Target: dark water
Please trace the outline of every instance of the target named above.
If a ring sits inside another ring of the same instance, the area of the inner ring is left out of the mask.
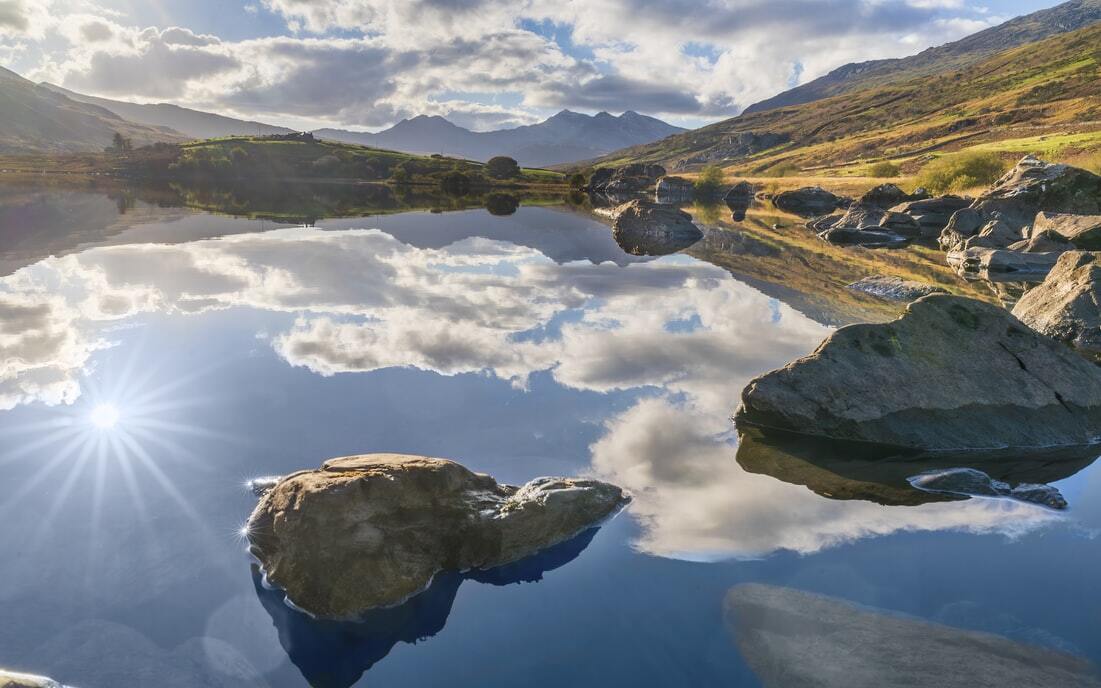
[[[958,499],[905,490],[904,474],[885,478],[760,446],[739,448],[729,417],[747,380],[812,350],[833,326],[879,306],[815,284],[861,271],[839,256],[827,268],[792,259],[786,274],[751,267],[800,255],[798,246],[761,252],[776,242],[750,226],[710,228],[706,246],[662,258],[628,256],[616,246],[607,227],[576,208],[524,206],[509,216],[480,208],[318,220],[313,227],[209,214],[114,194],[18,188],[0,194],[0,507],[0,665],[49,675],[79,688],[130,686],[784,686],[765,658],[743,654],[723,600],[734,585],[756,582],[817,593],[962,629],[984,632],[1101,662],[1101,547],[1101,476],[1087,459],[1043,474],[1071,504],[1062,512],[1007,499]],[[288,608],[254,576],[239,531],[256,499],[243,487],[247,479],[312,467],[331,456],[388,450],[451,458],[510,483],[545,475],[595,474],[635,493],[631,508],[600,529],[510,569],[468,576],[447,573],[407,606],[378,612],[356,625],[313,622]],[[884,676],[920,684],[884,651]],[[906,271],[934,270],[916,253]]]

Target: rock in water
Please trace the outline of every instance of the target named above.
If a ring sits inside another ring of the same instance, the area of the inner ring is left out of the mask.
[[[899,320],[883,324],[863,324],[841,328],[822,343],[814,354],[753,380],[742,393],[742,403],[735,416],[736,422],[832,438],[864,441],[920,449],[965,449],[1086,445],[1101,436],[1101,369],[1056,341],[1033,332],[1001,307],[962,297],[937,294],[912,302]]]
[[[809,187],[796,190],[783,192],[775,196],[772,200],[773,204],[781,210],[805,217],[815,217],[829,214],[839,207],[842,199],[834,194],[819,187]]]
[[[691,246],[703,238],[703,233],[693,222],[689,214],[677,208],[637,199],[617,207],[614,212],[613,235],[616,242],[628,253],[635,255],[667,255]]]
[[[743,584],[728,590],[723,607],[725,624],[743,657],[765,688],[886,688],[890,687],[989,688],[1058,686],[1062,688],[1101,688],[1096,667],[1088,660],[1051,649],[1018,642],[992,634],[949,627],[888,611],[853,604],[847,601],[788,588],[757,584]]]
[[[875,297],[890,301],[910,302],[935,293],[946,293],[946,290],[940,287],[916,281],[905,280],[897,276],[889,276],[879,275],[864,278],[849,285],[848,288],[866,293]]]
[[[732,220],[739,222],[743,221],[749,208],[752,204],[755,196],[755,189],[753,185],[746,181],[742,181],[731,188],[725,195],[723,199],[732,213]]]
[[[929,492],[984,497],[1003,497],[1060,510],[1067,508],[1067,502],[1058,490],[1050,485],[1032,484],[1022,484],[1014,487],[1003,481],[995,480],[981,471],[970,468],[952,468],[952,469],[932,471],[911,477],[909,481],[915,488]]]
[[[1101,252],[1068,251],[1063,253],[1043,283],[1025,293],[1013,308],[1013,314],[1028,326],[1039,332],[1067,343],[1082,351],[1094,356],[1101,356]]]
[[[250,550],[262,565],[269,581],[283,589],[292,603],[318,618],[351,619],[373,608],[394,605],[423,590],[440,571],[485,570],[513,562],[564,541],[615,513],[629,498],[616,486],[588,479],[540,478],[520,487],[498,484],[492,477],[472,472],[450,460],[390,454],[377,454],[328,460],[320,469],[290,474],[261,499],[247,523]]]
[[[25,674],[21,674],[0,670],[0,688],[65,688],[60,684],[48,678],[44,677]]]
[[[694,183],[681,177],[671,176],[665,176],[658,180],[656,188],[656,200],[658,203],[669,204],[686,203],[692,201],[694,196]]]

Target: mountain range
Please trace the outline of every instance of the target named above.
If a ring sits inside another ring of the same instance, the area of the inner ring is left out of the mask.
[[[376,133],[364,133],[333,129],[322,129],[314,132],[319,138],[421,154],[440,154],[484,161],[499,154],[515,158],[522,166],[541,167],[596,157],[617,149],[654,141],[686,131],[655,118],[628,111],[617,117],[604,111],[592,116],[564,110],[542,122],[516,128],[485,132],[476,132],[458,126],[439,116],[420,116],[404,120],[389,129]]]

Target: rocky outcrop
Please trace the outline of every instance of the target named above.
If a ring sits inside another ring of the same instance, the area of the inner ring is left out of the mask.
[[[287,475],[259,501],[246,526],[251,551],[263,568],[269,581],[285,591],[289,600],[312,615],[324,618],[351,618],[377,607],[394,605],[425,589],[436,574],[445,571],[486,570],[516,561],[567,540],[616,512],[628,498],[614,485],[586,479],[540,478],[520,487],[498,484],[492,477],[473,472],[450,460],[390,454],[378,454],[329,460],[319,469]]]
[[[1032,329],[1069,344],[1095,357],[1101,357],[1101,252],[1068,251],[1062,254],[1043,283],[1025,293],[1014,307],[1013,314]]]
[[[819,187],[809,187],[796,190],[782,192],[773,197],[772,202],[780,210],[804,217],[815,217],[829,214],[838,208],[842,199],[834,194]]]
[[[590,178],[588,190],[613,195],[627,195],[647,192],[653,188],[659,178],[666,176],[666,169],[656,164],[635,163],[613,169],[604,168],[596,170]]]
[[[1048,164],[1028,155],[990,189],[977,199],[971,207],[982,215],[983,221],[1000,220],[1017,232],[1032,224],[1040,212],[1092,215],[1101,214],[1101,177],[1088,171],[1062,164]]]
[[[1011,245],[1022,240],[1021,232],[1012,228],[1009,224],[1000,220],[992,220],[982,227],[976,235],[968,238],[964,241],[963,248],[988,248],[995,249],[1006,248]]]
[[[1047,234],[1051,234],[1059,237],[1068,242],[1075,248],[1083,250],[1101,250],[1101,215],[1078,215],[1059,213],[1040,212],[1036,217],[1032,227],[1031,238]]]
[[[896,185],[888,183],[878,186],[868,191],[858,200],[858,204],[867,207],[876,207],[887,209],[909,201],[916,200]]]
[[[939,236],[939,244],[941,248],[948,251],[961,250],[968,239],[978,234],[984,225],[983,216],[980,212],[971,208],[966,208],[958,211],[953,214]]]
[[[975,276],[980,277],[1013,275],[1023,281],[1041,281],[1055,265],[1060,254],[1049,252],[1023,252],[1014,250],[982,248],[978,247],[956,251],[950,251],[947,255],[947,263],[963,276]]]
[[[985,688],[1058,686],[1068,688],[1101,688],[1097,668],[1088,660],[1041,646],[1018,642],[1001,636],[937,624],[891,611],[881,610],[814,593],[762,584],[742,584],[727,591],[723,609],[725,624],[740,653],[765,688],[877,688],[909,686],[925,686],[941,688]]]
[[[636,199],[617,207],[613,214],[613,237],[620,247],[632,255],[667,255],[689,247],[703,238],[703,233],[693,222],[689,214],[675,207]]]
[[[744,157],[784,144],[790,140],[790,136],[785,133],[766,132],[736,132],[725,137],[720,143],[697,154],[677,161],[674,166],[677,170],[685,170],[698,165]]]
[[[753,203],[755,196],[755,189],[753,185],[746,181],[742,181],[731,188],[725,195],[723,199],[726,204],[732,213],[732,219],[737,222],[743,221],[749,208]]]
[[[658,203],[672,204],[687,203],[692,201],[694,196],[694,183],[681,177],[671,176],[665,176],[658,180],[656,188],[656,199]]]
[[[890,208],[892,212],[904,214],[912,218],[918,226],[920,238],[936,239],[948,224],[954,214],[970,205],[971,199],[950,195],[905,202]]]
[[[65,688],[57,682],[45,677],[23,674],[0,670],[0,688]]]
[[[892,323],[848,326],[835,332],[811,355],[754,380],[744,389],[735,422],[838,439],[863,441],[921,449],[971,449],[1005,447],[1067,446],[1087,444],[1101,436],[1101,369],[1054,340],[1035,333],[1001,307],[962,297],[935,294],[910,304],[903,316]]]
[[[1033,232],[1030,238],[1022,240],[1008,246],[1008,250],[1028,253],[1053,253],[1057,254],[1074,248],[1074,245],[1062,236],[1052,231],[1044,231],[1039,233]]]
[[[911,302],[923,297],[936,293],[946,293],[946,290],[941,287],[925,283],[907,280],[897,276],[890,276],[878,275],[864,278],[847,286],[851,289],[862,292],[888,301]]]

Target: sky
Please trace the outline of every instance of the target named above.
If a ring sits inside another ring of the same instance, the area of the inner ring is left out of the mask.
[[[907,55],[975,32],[1018,15],[1059,4],[1051,0],[0,0],[0,64],[35,81],[47,81],[82,93],[138,102],[167,102],[304,129],[332,126],[373,132],[418,114],[439,115],[478,131],[534,123],[562,109],[589,113],[634,110],[689,128],[734,116],[746,106],[850,62]]]

